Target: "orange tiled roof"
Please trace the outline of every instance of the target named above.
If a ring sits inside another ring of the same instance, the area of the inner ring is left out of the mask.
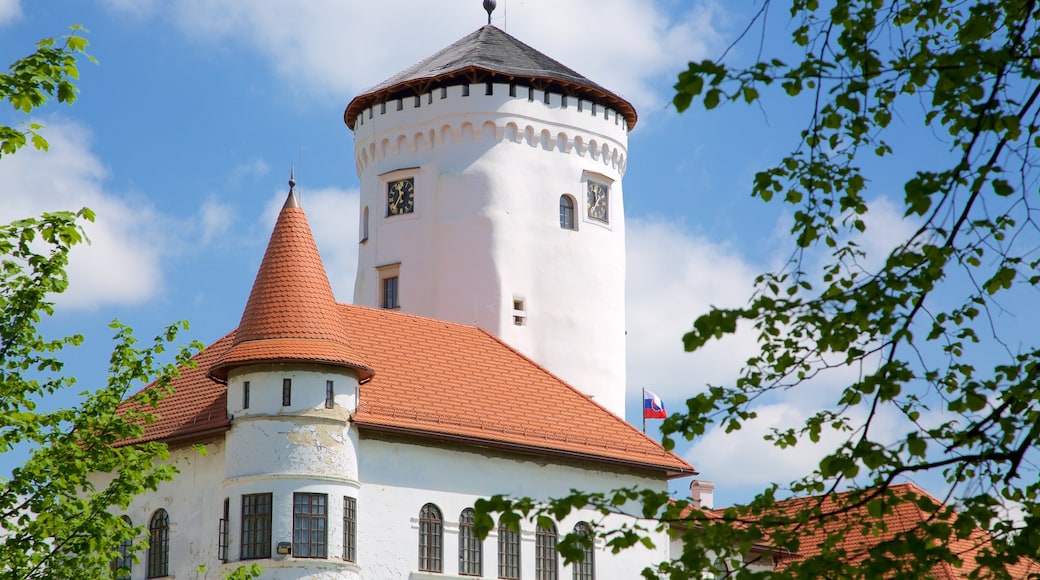
[[[346,327],[352,330],[351,340],[376,369],[375,378],[361,386],[360,403],[354,419],[360,428],[421,434],[430,437],[464,440],[495,446],[601,460],[688,475],[695,473],[693,467],[672,453],[664,451],[658,443],[487,332],[478,328],[377,309],[340,305]]]
[[[533,453],[572,457],[660,471],[669,475],[694,474],[692,466],[512,348],[479,328],[376,309],[336,304],[307,222],[291,189],[277,221],[238,329],[210,346],[196,358],[199,368],[189,370],[172,384],[175,392],[161,402],[154,421],[140,441],[200,436],[231,426],[226,416],[226,390],[218,381],[226,380],[228,369],[248,364],[299,361],[353,368],[363,383],[354,420],[361,430],[386,431]]]
[[[849,524],[866,516],[866,507],[857,507],[840,516],[831,517],[818,526],[807,528],[801,538],[797,557],[778,560],[779,567],[789,565],[793,560],[821,555],[825,538],[839,531],[843,532],[837,545],[827,549],[844,551],[851,563],[865,559],[871,550],[881,543],[914,533],[918,525],[935,516],[919,507],[916,501],[900,501],[892,503],[892,513],[884,515],[884,522],[887,529],[880,533],[865,532],[863,526]],[[967,538],[952,540],[951,550],[962,558],[962,565],[959,569],[947,563],[942,563],[932,570],[932,577],[938,580],[954,580],[968,577],[969,573],[978,568],[975,558],[991,539],[988,533],[980,529]],[[842,492],[823,497],[811,497],[786,500],[777,502],[777,507],[784,512],[790,513],[809,508],[819,503],[822,513],[834,512],[846,502],[850,492]],[[913,484],[906,483],[890,486],[890,491],[894,496],[907,499],[924,498],[938,506],[943,506],[941,502]],[[1030,560],[1021,560],[1007,569],[1013,579],[1025,579],[1031,574],[1040,574],[1040,565]]]
[[[255,280],[231,348],[223,353],[208,371],[217,380],[226,380],[229,369],[247,364],[261,362],[309,361],[354,368],[363,379],[371,375],[371,370],[350,344],[346,331],[340,322],[333,293],[304,213],[291,188],[288,197],[279,215]]]
[[[666,472],[670,475],[692,475],[695,469],[675,454],[665,451],[658,443],[526,357],[479,328],[378,309],[339,304],[339,324],[358,354],[372,364],[376,374],[360,387],[359,405],[353,419],[361,431],[383,431],[547,455],[562,456]],[[175,392],[163,400],[155,414],[158,418],[139,441],[179,438],[230,427],[226,415],[226,387],[204,373],[208,363],[222,358],[239,343],[234,332],[211,345],[196,357],[200,368],[188,370],[171,384]]]
[[[193,368],[180,368],[181,375],[172,381],[173,392],[160,400],[156,409],[143,408],[155,418],[155,422],[147,426],[143,437],[122,444],[140,443],[158,440],[170,442],[198,439],[225,431],[231,426],[227,416],[226,387],[207,375],[208,368],[231,346],[233,334],[228,334],[212,344],[193,358],[197,366]],[[123,407],[134,405],[129,401],[125,401]]]

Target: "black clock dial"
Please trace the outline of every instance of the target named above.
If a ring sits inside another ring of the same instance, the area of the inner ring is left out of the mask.
[[[394,216],[413,212],[414,208],[414,177],[405,179],[389,182],[387,188],[387,216]]]
[[[608,197],[609,191],[606,186],[592,181],[587,181],[587,217],[605,222],[609,222],[609,201]]]

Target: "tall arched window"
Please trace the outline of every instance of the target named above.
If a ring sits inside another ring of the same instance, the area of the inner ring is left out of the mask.
[[[500,522],[498,529],[498,578],[510,580],[520,580],[520,534],[516,531],[511,530],[504,522]]]
[[[112,576],[114,580],[130,580],[131,576],[131,569],[133,561],[132,554],[132,539],[128,538],[121,541],[117,549],[118,555],[111,563]],[[120,516],[128,529],[132,529],[133,525],[129,517],[125,516]]]
[[[576,229],[574,216],[575,212],[575,205],[574,198],[566,194],[560,196],[560,228],[565,229],[572,230]]]
[[[419,519],[419,571],[443,572],[443,521],[440,509],[433,504],[428,503],[421,508]]]
[[[165,509],[159,509],[153,515],[149,523],[149,546],[147,554],[147,578],[157,578],[169,575],[169,517]]]
[[[594,537],[591,526],[585,522],[580,522],[575,525],[574,530],[575,534],[588,539],[589,543],[588,546],[583,548],[583,557],[581,561],[574,562],[572,566],[573,574],[573,580],[594,580],[595,576],[593,545]]]
[[[365,206],[363,209],[362,222],[362,226],[361,237],[360,242],[365,242],[369,237],[369,207]]]
[[[482,576],[482,541],[474,535],[474,517],[475,513],[473,509],[467,508],[460,514],[459,523],[459,575]]]
[[[536,580],[557,580],[558,576],[558,563],[556,547],[557,541],[557,531],[555,525],[551,524],[548,528],[538,526],[536,532]]]

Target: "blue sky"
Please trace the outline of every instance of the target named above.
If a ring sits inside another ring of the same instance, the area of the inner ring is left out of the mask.
[[[70,356],[70,367],[84,388],[102,379],[110,345],[107,324],[117,317],[148,338],[171,320],[190,320],[190,337],[209,343],[236,326],[284,192],[290,164],[295,164],[298,188],[339,301],[350,301],[356,262],[357,180],[352,159],[352,134],[342,122],[343,109],[353,96],[478,28],[487,20],[478,0],[404,1],[388,4],[349,0],[281,1],[219,0],[0,0],[0,56],[8,63],[29,52],[39,38],[64,34],[68,25],[83,24],[98,64],[82,63],[79,101],[72,106],[49,106],[33,117],[47,125],[50,153],[23,152],[0,161],[0,180],[5,189],[0,221],[57,209],[94,208],[99,218],[88,230],[94,244],[73,254],[72,287],[45,328],[54,333],[82,332],[88,344]],[[790,250],[783,236],[790,218],[782,207],[749,198],[752,175],[797,146],[797,131],[807,119],[805,107],[780,100],[762,107],[732,107],[709,114],[697,107],[680,116],[669,105],[674,78],[688,60],[720,55],[749,17],[725,2],[674,0],[500,0],[493,24],[632,101],[641,117],[630,139],[625,183],[628,236],[629,421],[639,425],[639,388],[655,390],[673,410],[707,383],[730,383],[755,345],[746,333],[693,355],[682,352],[681,336],[696,316],[712,305],[740,305],[750,293],[753,276],[785,260]],[[812,389],[779,396],[762,410],[760,422],[734,435],[711,434],[678,450],[716,484],[717,504],[741,501],[765,482],[790,480],[813,465],[817,454],[807,449],[781,453],[759,440],[768,427],[803,418],[820,394]],[[878,184],[865,243],[881,249],[910,228]],[[0,110],[0,123],[19,123],[27,119],[8,109]]]

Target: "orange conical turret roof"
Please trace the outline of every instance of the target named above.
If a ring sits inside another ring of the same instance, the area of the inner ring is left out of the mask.
[[[209,368],[208,375],[219,380],[226,380],[229,369],[258,363],[297,362],[324,364],[355,369],[361,379],[370,378],[373,372],[350,344],[311,231],[293,188],[295,182],[290,178],[290,192],[277,220],[231,347]]]

